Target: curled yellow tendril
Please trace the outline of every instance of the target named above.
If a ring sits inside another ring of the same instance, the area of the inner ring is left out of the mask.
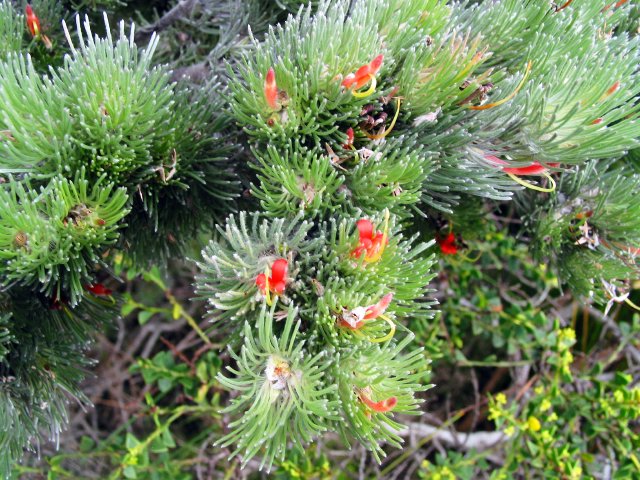
[[[518,176],[514,174],[510,173],[507,174],[510,178],[519,184],[529,189],[547,193],[554,192],[556,189],[556,183],[554,179],[546,172],[542,172],[541,175],[545,176],[549,181],[551,183],[551,187],[547,188],[538,186],[526,181],[522,179]]]
[[[476,256],[477,257],[471,257],[467,254],[464,255],[460,258],[464,261],[471,262],[469,263],[474,263],[476,262],[482,257],[483,253],[482,251],[479,251]]]
[[[394,335],[396,330],[396,326],[392,319],[382,314],[378,316],[390,325],[390,330],[387,334],[382,337],[374,338],[369,338],[369,341],[373,343],[382,343],[387,341],[391,339]]]
[[[532,66],[532,61],[529,61],[527,65],[525,73],[521,81],[516,88],[511,94],[504,98],[495,102],[489,103],[484,105],[470,106],[469,108],[473,110],[484,110],[496,107],[505,103],[515,97],[516,94],[518,93],[525,83],[530,73]]]
[[[399,116],[401,102],[400,98],[396,98],[397,105],[395,114],[390,125],[388,129],[387,129],[382,133],[377,135],[365,134],[370,139],[375,140],[385,138],[393,129]]]
[[[377,84],[375,76],[371,74],[369,74],[370,82],[370,86],[367,90],[362,92],[354,90],[352,93],[354,97],[359,98],[364,98],[369,96],[373,94],[375,91]]]
[[[638,311],[640,311],[640,306],[639,306],[633,302],[627,297],[624,301],[631,307]]]

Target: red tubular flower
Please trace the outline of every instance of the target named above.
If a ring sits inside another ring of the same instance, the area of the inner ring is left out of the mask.
[[[262,294],[267,294],[267,286],[269,291],[279,295],[283,294],[286,288],[287,275],[288,271],[288,260],[280,258],[276,260],[271,267],[271,276],[267,278],[266,274],[262,273],[257,276],[255,282]]]
[[[31,34],[35,38],[40,38],[48,49],[52,49],[52,44],[49,38],[41,33],[41,29],[40,22],[38,18],[32,8],[28,3],[25,9],[26,19],[27,26]]]
[[[355,73],[351,73],[345,77],[342,83],[342,86],[348,89],[350,88],[359,89],[368,83],[371,79],[371,77],[375,77],[382,65],[384,56],[381,54],[376,57],[368,64],[361,66]]]
[[[277,100],[278,93],[277,88],[274,69],[271,67],[268,71],[265,78],[264,85],[264,93],[267,103],[272,110],[277,110],[278,107]]]
[[[436,235],[436,240],[440,247],[443,254],[448,255],[455,255],[458,251],[456,244],[456,239],[454,234],[455,233],[451,232],[444,238],[439,235]]]
[[[357,226],[359,233],[359,241],[358,245],[351,253],[351,257],[360,258],[364,252],[364,258],[366,262],[374,262],[380,259],[384,250],[385,246],[388,241],[386,233],[380,232],[375,232],[372,222],[367,219],[362,219],[357,222]]]
[[[501,170],[508,174],[521,175],[539,175],[547,172],[548,168],[538,162],[533,162],[532,164],[522,167],[511,167],[505,166]],[[493,155],[485,155],[485,158],[494,164],[499,166],[508,165],[508,163]],[[556,162],[548,163],[548,167],[558,167],[559,163]]]
[[[385,413],[391,411],[397,404],[397,397],[390,397],[384,400],[376,402],[369,398],[365,392],[362,389],[359,393],[359,397],[363,403],[373,411],[381,413]]]
[[[98,284],[90,285],[85,285],[84,288],[95,295],[100,296],[108,296],[112,294],[113,293],[111,289],[107,288],[102,284],[100,283],[96,283]]]
[[[30,4],[28,4],[25,9],[27,26],[32,36],[35,37],[39,36],[41,31],[40,22],[38,18],[34,12]]]
[[[504,167],[502,170],[506,173],[511,173],[515,175],[538,175],[547,170],[548,169],[536,161],[530,165],[522,167]]]

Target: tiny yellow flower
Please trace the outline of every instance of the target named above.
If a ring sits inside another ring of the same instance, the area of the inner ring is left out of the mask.
[[[541,427],[541,423],[540,422],[536,417],[532,416],[530,416],[527,421],[527,423],[528,427],[531,431],[536,432],[540,431]]]
[[[542,395],[540,394],[544,393],[544,386],[542,385],[538,385],[540,386],[535,387],[534,391],[536,395]]]
[[[552,443],[553,439],[553,438],[549,431],[547,430],[543,430],[540,435],[540,437],[543,443],[548,444]]]
[[[515,429],[513,425],[508,425],[504,430],[504,432],[507,437],[511,437],[515,433]]]
[[[575,467],[571,468],[570,473],[570,479],[573,480],[579,480],[582,476],[583,471],[580,465],[576,465]]]
[[[559,332],[559,337],[562,341],[563,340],[575,341],[576,337],[575,335],[575,331],[571,328],[564,328],[566,329],[561,329]]]
[[[505,394],[501,392],[502,393],[498,393],[495,397],[495,400],[498,404],[503,405],[504,405],[507,403],[507,399]]]
[[[456,478],[452,471],[446,466],[443,466],[438,474],[441,479],[444,480],[456,480]]]
[[[552,406],[550,401],[546,398],[541,402],[540,409],[543,412],[549,410],[551,407]]]
[[[489,412],[488,419],[491,420],[495,420],[499,419],[502,415],[503,413],[502,409],[498,406],[490,405],[489,408]]]
[[[547,420],[550,422],[555,422],[558,418],[557,414],[554,412],[552,412],[549,416]]]

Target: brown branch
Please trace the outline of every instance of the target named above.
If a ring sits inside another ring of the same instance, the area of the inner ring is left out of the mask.
[[[147,41],[153,32],[160,32],[171,26],[172,24],[189,15],[200,1],[198,0],[180,0],[178,3],[155,22],[139,29],[135,35],[135,42]]]

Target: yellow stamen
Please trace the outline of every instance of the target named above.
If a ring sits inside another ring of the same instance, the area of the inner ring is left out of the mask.
[[[547,172],[543,172],[541,175],[545,176],[548,179],[552,186],[549,188],[540,187],[521,179],[519,176],[510,173],[506,174],[513,180],[526,188],[527,188],[541,192],[548,193],[554,192],[556,189],[556,182]]]
[[[381,343],[385,342],[393,338],[396,328],[395,322],[385,315],[380,314],[379,317],[385,321],[390,325],[390,330],[385,336],[377,338],[370,338],[369,341],[373,343]]]
[[[271,307],[273,304],[270,293],[269,281],[269,277],[270,273],[269,268],[265,268],[265,273],[264,271],[265,277],[265,297],[267,305]]]
[[[521,81],[514,91],[509,95],[503,99],[498,101],[483,105],[475,106],[468,107],[473,110],[484,110],[496,107],[505,103],[510,100],[514,98],[515,96],[520,90],[524,85],[530,73],[532,66],[532,61],[529,61],[527,65],[525,73]]]
[[[352,93],[354,97],[359,98],[364,98],[369,96],[373,94],[375,91],[377,84],[375,76],[369,73],[369,77],[371,81],[369,89],[363,92],[355,91],[355,89]]]
[[[399,97],[396,100],[397,106],[396,111],[389,128],[382,133],[377,135],[366,134],[369,139],[376,140],[384,138],[392,131],[394,127],[399,116],[401,101]]]

